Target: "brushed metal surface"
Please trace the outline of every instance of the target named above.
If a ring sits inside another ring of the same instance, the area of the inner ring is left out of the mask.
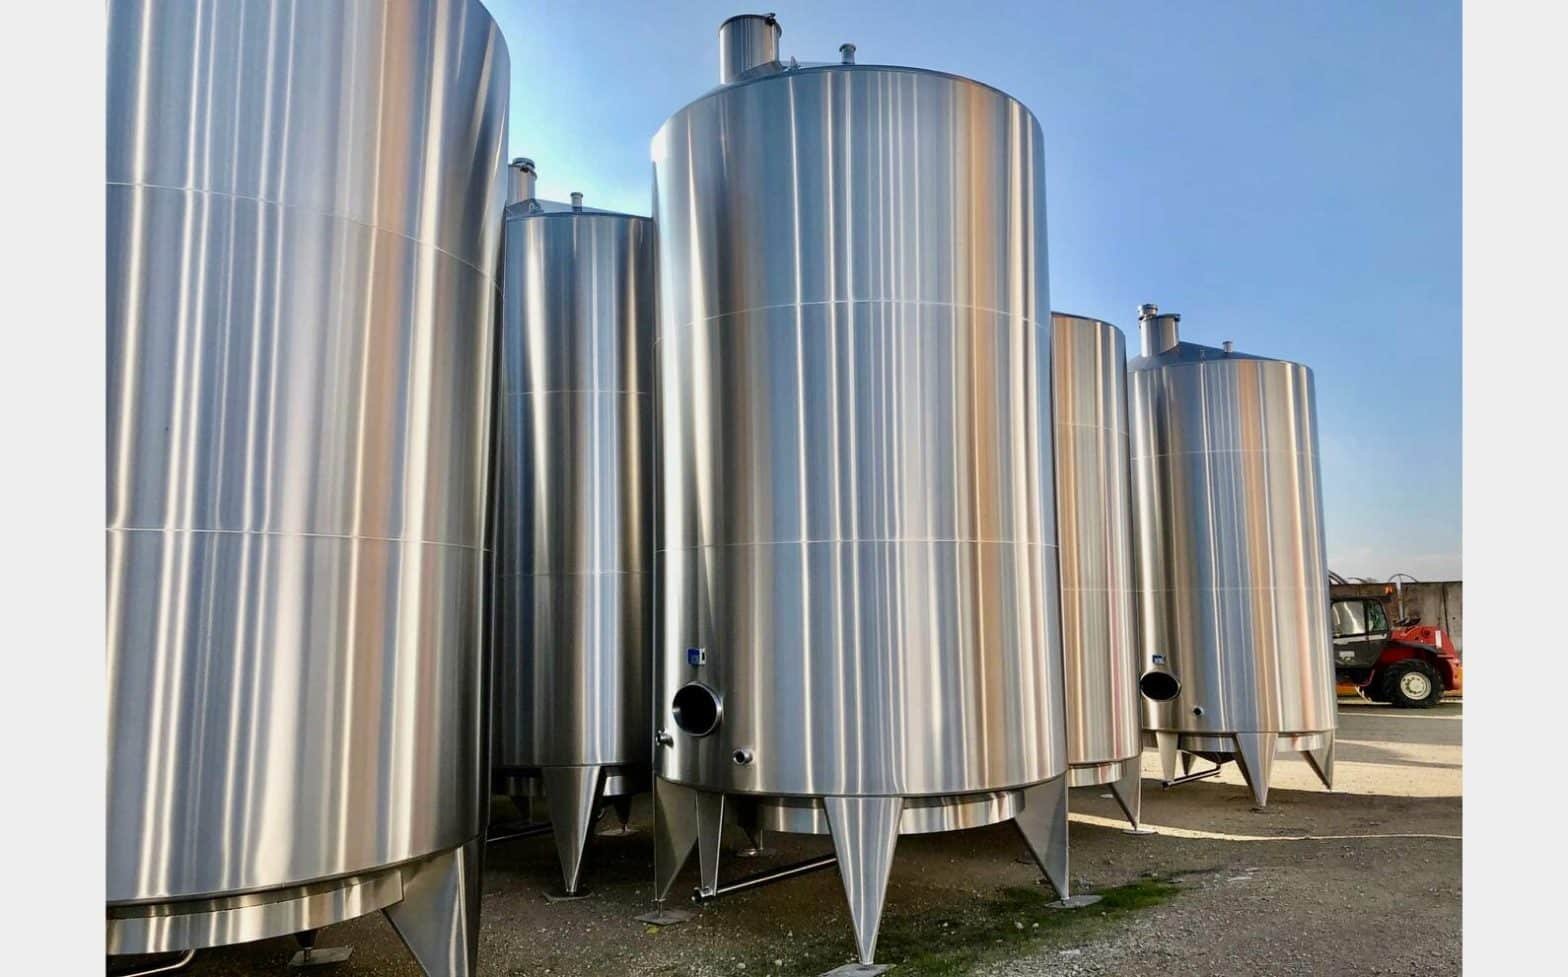
[[[1307,366],[1184,343],[1134,359],[1129,366],[1135,537],[1140,591],[1140,629],[1145,667],[1165,667],[1181,681],[1180,694],[1166,703],[1145,700],[1145,728],[1184,734],[1295,733],[1334,730],[1336,718],[1313,377]]]
[[[779,41],[782,31],[774,14],[740,14],[729,18],[721,24],[718,35],[720,58],[720,82],[730,83],[744,76],[747,72],[765,65],[776,68],[779,57]]]
[[[387,868],[364,875],[338,879],[323,883],[273,890],[258,896],[237,896],[177,903],[131,905],[120,913],[111,912],[106,923],[105,947],[107,955],[150,954],[189,948],[206,948],[293,934],[316,929],[385,908],[403,899],[403,869]]]
[[[982,827],[1012,819],[1022,807],[1023,791],[1014,789],[966,795],[908,796],[903,804],[897,827],[899,834],[936,833]],[[758,801],[757,826],[762,830],[802,834],[826,835],[831,833],[823,797],[771,797]]]
[[[907,68],[832,65],[764,74],[715,90],[673,115],[653,140],[659,263],[659,579],[655,722],[674,742],[655,751],[660,776],[709,790],[805,795],[956,794],[1003,789],[1056,777],[1065,771],[1050,415],[1050,361],[1042,141],[1039,125],[1023,105],[996,90],[965,79]],[[687,682],[702,682],[723,696],[722,718],[713,734],[698,738],[677,728],[671,698]],[[688,649],[700,649],[706,663],[688,664]]]
[[[480,601],[495,282],[509,75],[505,42],[478,1],[231,3],[115,0],[109,7],[107,210],[108,903],[161,902],[291,886],[369,871],[461,845],[482,830],[486,794]]]
[[[1068,761],[1074,766],[1111,764],[1139,756],[1142,746],[1141,710],[1137,687],[1141,658],[1136,636],[1135,580],[1133,575],[1125,339],[1119,329],[1104,321],[1053,312],[1052,394],[1054,411],[1062,624]]]
[[[542,210],[529,201],[508,207],[505,232],[495,564],[497,603],[492,764],[497,768],[649,763],[651,726],[653,391],[654,288],[653,227],[647,218],[592,211]]]

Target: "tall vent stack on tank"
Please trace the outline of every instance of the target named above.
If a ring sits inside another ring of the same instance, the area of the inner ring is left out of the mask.
[[[382,909],[428,975],[474,974],[481,842],[487,807],[481,595],[493,337],[509,74],[507,50],[498,28],[477,0],[247,4],[114,0],[109,7],[107,91],[107,948],[110,955],[174,952],[313,930]]]
[[[662,901],[694,847],[700,864],[700,895],[719,895],[720,832],[728,809],[750,829],[831,835],[863,963],[871,962],[897,836],[1016,820],[1045,874],[1066,895],[1066,780],[1053,471],[1043,141],[1036,118],[1018,101],[976,81],[914,68],[847,63],[787,65],[778,61],[779,24],[772,16],[742,15],[720,27],[721,85],[673,115],[652,140],[659,261],[659,528],[655,706],[656,899]]]
[[[1143,661],[1144,726],[1159,748],[1166,781],[1174,780],[1178,754],[1188,769],[1195,755],[1221,763],[1235,758],[1259,806],[1265,805],[1276,748],[1300,750],[1326,786],[1332,786],[1336,707],[1319,471],[1317,422],[1312,372],[1303,365],[1179,341],[1179,317],[1147,304],[1139,309],[1143,353],[1129,364],[1135,538]]]
[[[1060,544],[1061,604],[1069,778],[1072,786],[1107,784],[1135,829],[1140,817],[1142,732],[1138,688],[1140,653],[1136,637],[1135,582],[1133,570],[1125,339],[1118,328],[1101,320],[1053,312],[1052,383],[1058,529]]]
[[[652,222],[647,218],[585,208],[578,193],[569,205],[535,199],[533,162],[514,161],[511,200],[505,214],[503,316],[500,344],[495,573],[497,596],[492,762],[495,791],[511,795],[527,815],[531,799],[543,795],[552,824],[568,896],[578,894],[582,855],[602,799],[612,800],[624,828],[633,794],[648,787],[651,750],[652,542],[654,266]]]

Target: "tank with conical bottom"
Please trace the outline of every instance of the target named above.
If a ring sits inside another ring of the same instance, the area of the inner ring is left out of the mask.
[[[1107,785],[1133,827],[1139,826],[1141,799],[1141,708],[1137,688],[1140,651],[1136,639],[1135,582],[1133,574],[1125,340],[1119,328],[1101,320],[1053,312],[1052,388],[1068,763],[1070,786]]]
[[[1147,737],[1159,750],[1166,782],[1175,780],[1178,757],[1189,770],[1193,757],[1237,762],[1258,806],[1266,804],[1276,750],[1299,750],[1326,786],[1331,787],[1337,718],[1318,456],[1317,422],[1312,372],[1300,364],[1180,341],[1177,316],[1148,305],[1140,309],[1143,354],[1129,364],[1134,513],[1143,669],[1140,679]]]
[[[512,163],[513,200],[505,212],[503,313],[500,339],[494,583],[495,599],[492,789],[511,796],[527,817],[541,799],[554,833],[566,896],[578,896],[584,852],[604,802],[610,803],[625,828],[632,796],[649,786],[652,610],[653,229],[650,219],[600,210],[536,199],[534,163],[523,158]]]
[[[428,975],[463,977],[475,973],[485,795],[481,598],[494,304],[509,77],[507,47],[478,0],[307,3],[116,0],[109,5],[107,117],[107,948],[109,955],[177,952],[300,933],[382,909]]]
[[[1042,137],[1037,121],[1016,99],[969,79],[911,68],[852,64],[800,65],[779,61],[777,21],[744,15],[721,27],[722,85],[675,114],[653,139],[659,265],[660,514],[655,689],[656,898],[663,900],[695,848],[702,895],[718,894],[722,825],[736,816],[750,829],[830,835],[863,963],[872,962],[891,861],[899,835],[1015,821],[1047,876],[1066,895],[1066,785],[1050,415],[1050,342]]]

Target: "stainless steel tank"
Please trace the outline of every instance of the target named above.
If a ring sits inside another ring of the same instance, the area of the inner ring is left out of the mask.
[[[509,76],[507,49],[496,25],[476,0],[308,3],[117,0],[110,5],[107,84],[107,570],[108,594],[107,945],[111,954],[175,951],[298,933],[381,908],[430,975],[474,973],[480,838],[487,814],[480,600],[493,335]]]
[[[1069,780],[1072,786],[1107,784],[1129,820],[1137,828],[1140,814],[1142,733],[1138,685],[1140,654],[1136,636],[1135,583],[1133,572],[1125,339],[1117,327],[1096,319],[1053,312],[1052,377],[1057,518],[1060,547],[1061,609]]]
[[[702,893],[717,891],[719,831],[728,805],[753,828],[832,835],[863,961],[871,960],[892,851],[900,833],[946,830],[1015,818],[1052,881],[1065,890],[1065,753],[1059,634],[1042,132],[1032,113],[1005,93],[965,78],[901,66],[781,64],[775,19],[747,14],[720,27],[724,83],[673,115],[653,139],[659,278],[660,513],[655,698],[656,899],[663,899],[693,846],[700,852]]]
[[[543,795],[557,842],[567,894],[577,894],[583,852],[602,799],[613,800],[624,824],[633,792],[648,789],[651,751],[652,540],[654,272],[654,232],[650,219],[535,199],[532,162],[513,162],[513,197],[505,216],[503,318],[500,345],[495,566],[496,601],[492,760],[495,789],[513,796],[527,814],[531,799]]]
[[[1238,762],[1259,806],[1265,804],[1276,748],[1300,750],[1327,787],[1331,787],[1336,714],[1313,377],[1304,365],[1179,341],[1177,315],[1161,314],[1153,305],[1141,307],[1142,355],[1129,363],[1135,525],[1144,667],[1145,726],[1160,749],[1166,780],[1174,779],[1177,754]]]

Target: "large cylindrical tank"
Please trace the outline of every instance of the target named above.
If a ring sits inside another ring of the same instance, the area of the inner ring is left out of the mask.
[[[430,974],[471,973],[477,934],[477,856],[487,809],[480,604],[493,336],[509,77],[507,46],[478,0],[344,0],[332,3],[117,0],[110,5],[107,86],[108,611],[107,932],[110,953],[143,953],[209,946],[307,930],[383,907]]]
[[[1135,582],[1133,573],[1125,339],[1120,329],[1101,320],[1053,312],[1052,381],[1057,514],[1060,549],[1061,612],[1065,686],[1067,751],[1072,786],[1108,784],[1134,826],[1139,819],[1142,736],[1138,688],[1140,653],[1136,638]]]
[[[1302,751],[1326,784],[1331,784],[1336,708],[1318,454],[1318,433],[1312,372],[1303,365],[1180,341],[1178,317],[1145,305],[1140,311],[1143,354],[1129,363],[1135,526],[1144,668],[1145,726],[1161,750],[1167,780],[1173,778],[1177,752],[1238,761],[1259,805],[1265,802],[1276,747]]]
[[[532,163],[519,159],[518,199],[505,210],[503,328],[500,336],[496,500],[493,766],[496,789],[521,801],[544,794],[560,853],[566,890],[575,894],[582,854],[601,796],[623,806],[649,781],[652,613],[654,237],[650,219],[539,200],[532,195]]]
[[[864,958],[868,960],[896,835],[1018,819],[1045,850],[1065,781],[1050,405],[1050,343],[1042,134],[1035,117],[1015,98],[969,79],[914,68],[846,63],[802,66],[777,62],[779,26],[771,17],[745,15],[721,27],[722,85],[674,114],[653,138],[659,276],[660,542],[655,704],[657,795],[664,823],[655,893],[662,898],[692,843],[700,850],[705,891],[717,884],[717,817],[726,796],[755,826],[833,835]]]

